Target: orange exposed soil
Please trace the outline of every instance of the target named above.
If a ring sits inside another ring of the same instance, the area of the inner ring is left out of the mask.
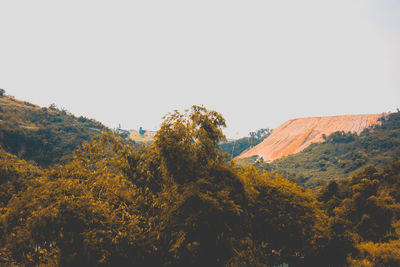
[[[379,114],[371,114],[367,115],[349,115],[322,117],[315,117],[301,118],[290,120],[281,125],[272,131],[271,135],[258,145],[245,151],[236,158],[244,158],[256,155],[263,157],[264,161],[268,162],[288,155],[300,152],[311,144],[314,143],[323,141],[323,133],[327,136],[334,132],[339,131],[359,133],[366,128],[373,125],[378,124],[378,119],[383,115]]]

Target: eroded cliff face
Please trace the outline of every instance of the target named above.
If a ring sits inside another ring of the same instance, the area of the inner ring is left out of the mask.
[[[359,133],[368,127],[379,123],[378,119],[383,115],[379,114],[370,114],[366,115],[347,115],[323,117],[313,117],[301,118],[290,120],[281,125],[272,131],[271,135],[258,145],[240,154],[237,158],[244,158],[256,155],[263,157],[264,161],[268,162],[291,154],[297,153],[308,147],[310,144],[323,141],[323,133],[327,136],[334,132],[339,131]]]

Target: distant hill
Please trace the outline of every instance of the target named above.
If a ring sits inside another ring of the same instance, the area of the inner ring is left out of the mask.
[[[267,137],[268,137],[271,132],[272,131],[268,128],[264,128],[266,129],[259,129],[258,131],[252,132],[249,133],[249,136],[240,138],[235,140],[229,140],[220,144],[220,148],[222,152],[228,154],[230,159],[238,156],[239,155],[244,151],[259,144],[260,143]]]
[[[330,135],[325,137],[321,143],[314,143],[299,153],[280,158],[270,163],[261,164],[263,168],[271,170],[273,169],[286,173],[288,177],[295,177],[300,183],[309,188],[316,188],[327,183],[328,181],[347,177],[352,175],[367,165],[372,164],[378,168],[382,168],[387,165],[392,161],[400,159],[400,112],[387,114],[379,119],[379,123],[366,129],[359,134],[355,133],[335,132]]]
[[[383,115],[375,114],[369,115],[346,115],[340,116],[318,117],[301,118],[290,120],[273,130],[271,134],[262,142],[256,146],[241,153],[237,158],[241,159],[255,156],[262,157],[264,161],[269,162],[282,157],[300,152],[312,144],[324,141],[323,137],[331,134],[331,133],[339,131],[355,133],[359,133],[368,127],[378,124],[378,119]]]
[[[149,143],[153,142],[154,136],[155,136],[155,132],[154,131],[138,130],[129,130],[129,135],[128,137],[132,140],[138,143]]]
[[[72,152],[81,144],[85,141],[90,141],[93,135],[99,134],[104,130],[110,130],[99,122],[85,117],[77,117],[63,109],[57,108],[54,104],[47,108],[38,106],[25,101],[18,100],[3,93],[0,97],[0,145],[4,150],[21,158],[27,160],[32,160],[42,166],[48,166],[57,163],[65,162],[72,157]]]

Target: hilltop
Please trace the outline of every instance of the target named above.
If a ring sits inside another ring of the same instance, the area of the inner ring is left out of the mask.
[[[370,126],[378,124],[378,119],[383,115],[377,114],[370,114],[368,115],[345,115],[339,116],[317,117],[299,118],[288,121],[273,130],[271,134],[262,142],[256,146],[247,150],[240,154],[237,158],[241,159],[255,156],[262,157],[265,162],[269,162],[282,157],[300,152],[309,146],[313,143],[319,143],[324,141],[324,137],[338,131],[355,133],[359,133]]]
[[[72,158],[72,152],[85,141],[90,141],[94,135],[100,134],[104,130],[109,131],[109,129],[101,123],[95,120],[84,117],[77,117],[65,110],[59,108],[53,104],[49,107],[43,107],[24,101],[19,100],[4,93],[0,95],[0,145],[4,150],[21,158],[27,160],[31,160],[42,166],[48,166],[57,163],[64,162]]]

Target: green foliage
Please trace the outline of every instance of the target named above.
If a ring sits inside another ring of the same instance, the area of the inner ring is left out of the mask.
[[[368,166],[361,170],[350,178],[342,181],[339,185],[334,182],[329,183],[329,185],[320,191],[320,198],[325,203],[326,207],[331,212],[331,220],[335,235],[339,237],[351,237],[356,244],[357,251],[354,251],[349,261],[353,266],[397,266],[400,264],[399,243],[400,235],[399,226],[400,204],[397,196],[400,183],[400,161],[392,162],[391,166],[380,172],[372,165]]]
[[[359,252],[358,256],[349,257],[349,263],[351,266],[374,267],[392,267],[399,266],[400,262],[400,240],[395,240],[397,241],[392,241],[383,243],[379,243],[367,242],[357,245]]]
[[[315,264],[320,260],[318,256],[320,252],[321,240],[328,237],[324,236],[326,216],[322,210],[320,204],[312,193],[289,181],[276,173],[264,172],[260,174],[254,167],[247,166],[242,172],[246,190],[249,197],[249,213],[252,237],[255,243],[260,247],[262,252],[259,256],[263,258],[267,263],[277,265],[284,262],[297,266],[311,261]]]
[[[41,169],[25,161],[20,159],[13,155],[8,153],[0,148],[0,209],[5,208],[5,207],[12,196],[25,189],[31,182],[35,177],[40,177],[43,173]]]
[[[306,187],[314,189],[324,185],[333,179],[338,179],[350,176],[370,163],[379,168],[385,166],[393,159],[400,158],[400,111],[383,116],[380,120],[381,124],[365,130],[360,135],[340,132],[336,132],[325,138],[325,142],[311,145],[302,152],[276,160],[270,164],[264,164],[264,169],[277,169],[284,173],[289,177],[296,177],[298,181]]]
[[[25,190],[17,192],[8,202],[1,217],[2,247],[4,263],[31,266],[37,265],[120,266],[268,266],[285,262],[298,265],[309,263],[311,259],[320,254],[320,240],[329,240],[324,234],[324,215],[319,203],[310,191],[305,191],[297,185],[271,173],[260,173],[252,167],[243,168],[226,162],[226,157],[219,151],[219,143],[225,138],[221,129],[226,123],[219,113],[195,106],[185,114],[174,112],[166,117],[152,144],[134,149],[112,135],[108,134],[94,138],[93,142],[76,151],[72,161],[36,174]]]
[[[202,107],[194,106],[191,111],[185,114],[174,112],[166,117],[155,137],[155,142],[149,147],[158,158],[160,173],[164,181],[163,188],[159,194],[157,202],[162,208],[157,234],[160,236],[158,250],[164,266],[204,266],[211,265],[223,266],[234,256],[236,244],[246,235],[245,213],[243,209],[246,203],[246,198],[243,186],[238,176],[224,164],[225,158],[219,151],[218,143],[225,138],[220,127],[225,126],[225,122],[221,115],[214,111],[209,111]]]
[[[0,145],[8,152],[26,160],[32,160],[42,166],[48,166],[57,163],[63,163],[70,159],[72,152],[81,144],[86,141],[90,141],[93,136],[98,134],[107,129],[104,125],[94,120],[83,117],[76,117],[62,109],[58,109],[54,104],[47,108],[43,108],[5,96],[0,99],[0,131]]]
[[[380,172],[373,166],[368,166],[353,176],[348,184],[343,186],[343,192],[341,196],[337,196],[341,199],[341,204],[337,206],[334,210],[335,215],[340,218],[345,219],[350,231],[357,235],[365,241],[381,242],[391,238],[394,229],[392,224],[394,219],[398,216],[399,208],[398,200],[393,197],[397,195],[397,189],[400,182],[399,178],[400,172],[400,161],[392,163],[390,167]]]
[[[260,143],[267,137],[268,137],[271,132],[271,130],[267,128],[263,129],[261,129],[255,132],[251,132],[249,133],[249,137],[244,137],[236,140],[224,142],[221,142],[220,147],[222,152],[227,154],[231,157],[233,158],[239,155],[244,151]]]
[[[144,199],[130,182],[123,176],[121,171],[117,166],[122,164],[122,148],[109,136],[105,136],[101,139],[95,139],[92,145],[87,145],[75,154],[73,161],[67,164],[48,171],[43,179],[39,179],[22,194],[18,197],[11,200],[2,219],[6,235],[6,249],[17,263],[27,265],[43,264],[69,266],[75,265],[82,266],[107,265],[111,262],[122,265],[132,259],[140,259],[141,251],[138,247],[142,237],[141,233],[147,229],[149,224],[143,216],[138,212],[137,207]]]
[[[220,144],[225,138],[222,132],[225,122],[219,113],[194,105],[191,110],[182,114],[177,111],[167,115],[151,145],[134,147],[113,134],[104,132],[102,136],[94,136],[91,143],[86,143],[74,152],[70,161],[43,170],[0,149],[1,208],[0,217],[0,265],[10,266],[278,266],[284,263],[294,266],[399,266],[400,208],[400,160],[381,172],[374,166],[367,166],[350,178],[331,182],[316,194],[272,171],[262,171],[250,165],[237,165],[220,151]],[[335,137],[346,143],[341,135]]]

